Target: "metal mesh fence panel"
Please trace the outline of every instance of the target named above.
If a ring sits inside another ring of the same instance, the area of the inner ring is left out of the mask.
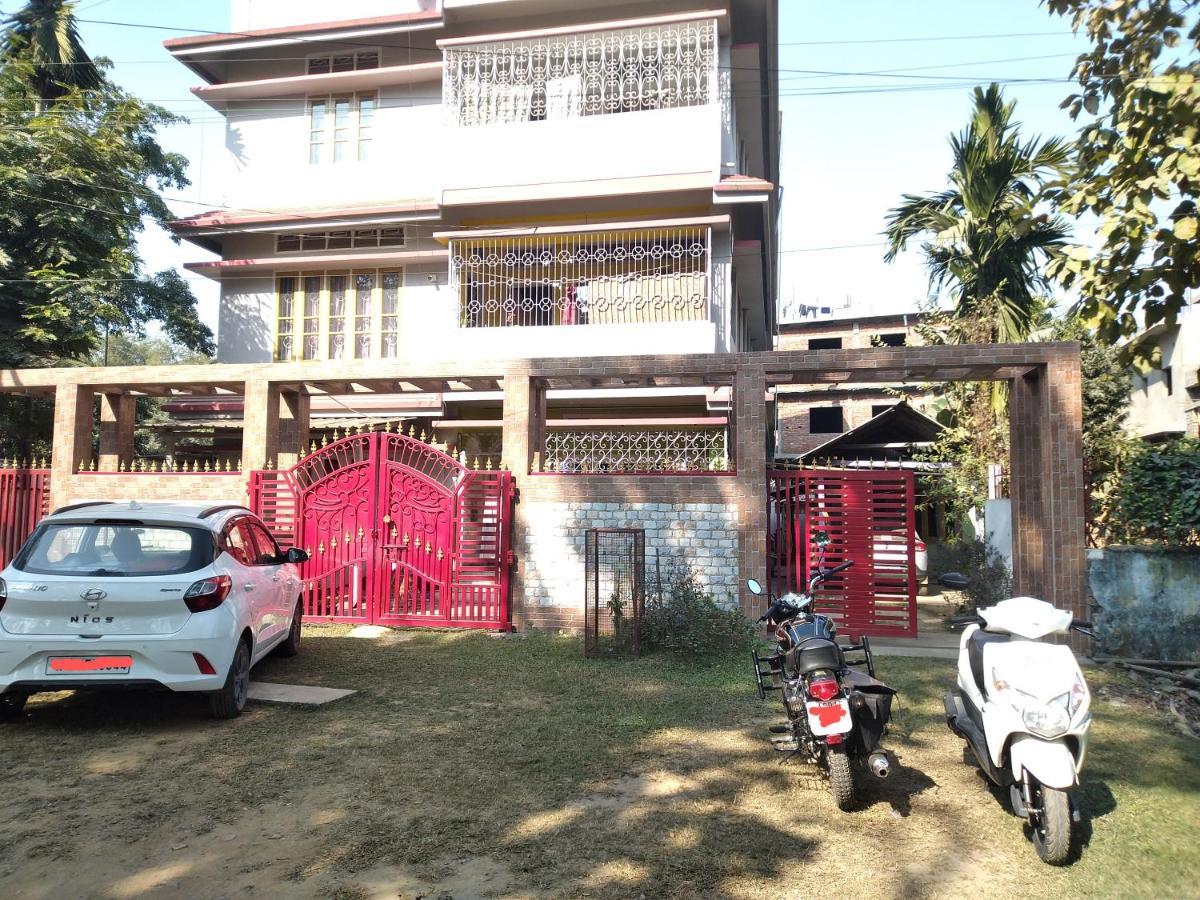
[[[586,655],[637,655],[639,651],[639,634],[645,602],[646,582],[645,534],[643,529],[590,529],[585,534],[585,584],[584,649]]]

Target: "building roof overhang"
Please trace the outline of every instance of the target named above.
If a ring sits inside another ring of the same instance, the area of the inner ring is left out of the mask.
[[[304,96],[315,93],[330,93],[368,90],[395,85],[439,81],[442,76],[442,64],[438,62],[420,63],[315,75],[305,75],[224,83],[191,88],[192,93],[215,108],[224,109],[228,101],[271,99]]]
[[[172,221],[171,228],[177,235],[190,239],[201,236],[260,231],[275,232],[311,228],[359,226],[427,220],[439,217],[440,206],[431,199],[392,200],[377,204],[339,207],[314,207],[275,211],[234,209],[215,210]]]
[[[400,266],[444,262],[448,257],[448,251],[440,249],[408,251],[335,253],[277,256],[257,258],[239,258],[189,263],[185,263],[185,268],[202,275],[218,279],[228,273],[235,272],[241,275],[264,274],[276,271],[288,271],[316,266],[327,267],[371,267]]]

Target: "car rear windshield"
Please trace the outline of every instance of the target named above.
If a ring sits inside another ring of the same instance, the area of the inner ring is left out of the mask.
[[[125,577],[142,576],[168,576],[196,571],[210,564],[214,553],[212,533],[201,528],[139,523],[100,522],[84,524],[45,524],[36,531],[13,564],[18,570],[34,574]]]

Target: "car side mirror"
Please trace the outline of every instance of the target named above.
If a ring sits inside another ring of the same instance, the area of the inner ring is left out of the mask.
[[[938,581],[942,586],[956,590],[963,590],[971,584],[970,578],[958,572],[947,572],[939,577]]]
[[[754,579],[749,579],[746,583],[747,587],[752,594],[759,595],[763,595],[763,589],[760,583]]]
[[[299,564],[309,561],[309,555],[305,550],[298,548],[289,548],[284,555],[286,563]]]
[[[820,548],[826,547],[831,542],[826,531],[817,531],[813,537],[812,541],[814,545]]]

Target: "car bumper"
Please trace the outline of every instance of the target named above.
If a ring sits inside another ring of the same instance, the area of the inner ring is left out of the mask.
[[[0,640],[0,694],[10,691],[28,693],[66,690],[162,688],[180,692],[218,691],[223,685],[236,648],[237,633],[231,615],[227,623],[205,622],[198,628],[187,627],[171,635],[157,636],[113,635],[95,639],[85,639],[69,636],[27,636],[5,635]],[[132,660],[127,674],[84,673],[50,674],[49,659],[56,657],[92,657],[96,656],[128,656]],[[207,675],[200,672],[194,653],[203,654],[218,674]]]

